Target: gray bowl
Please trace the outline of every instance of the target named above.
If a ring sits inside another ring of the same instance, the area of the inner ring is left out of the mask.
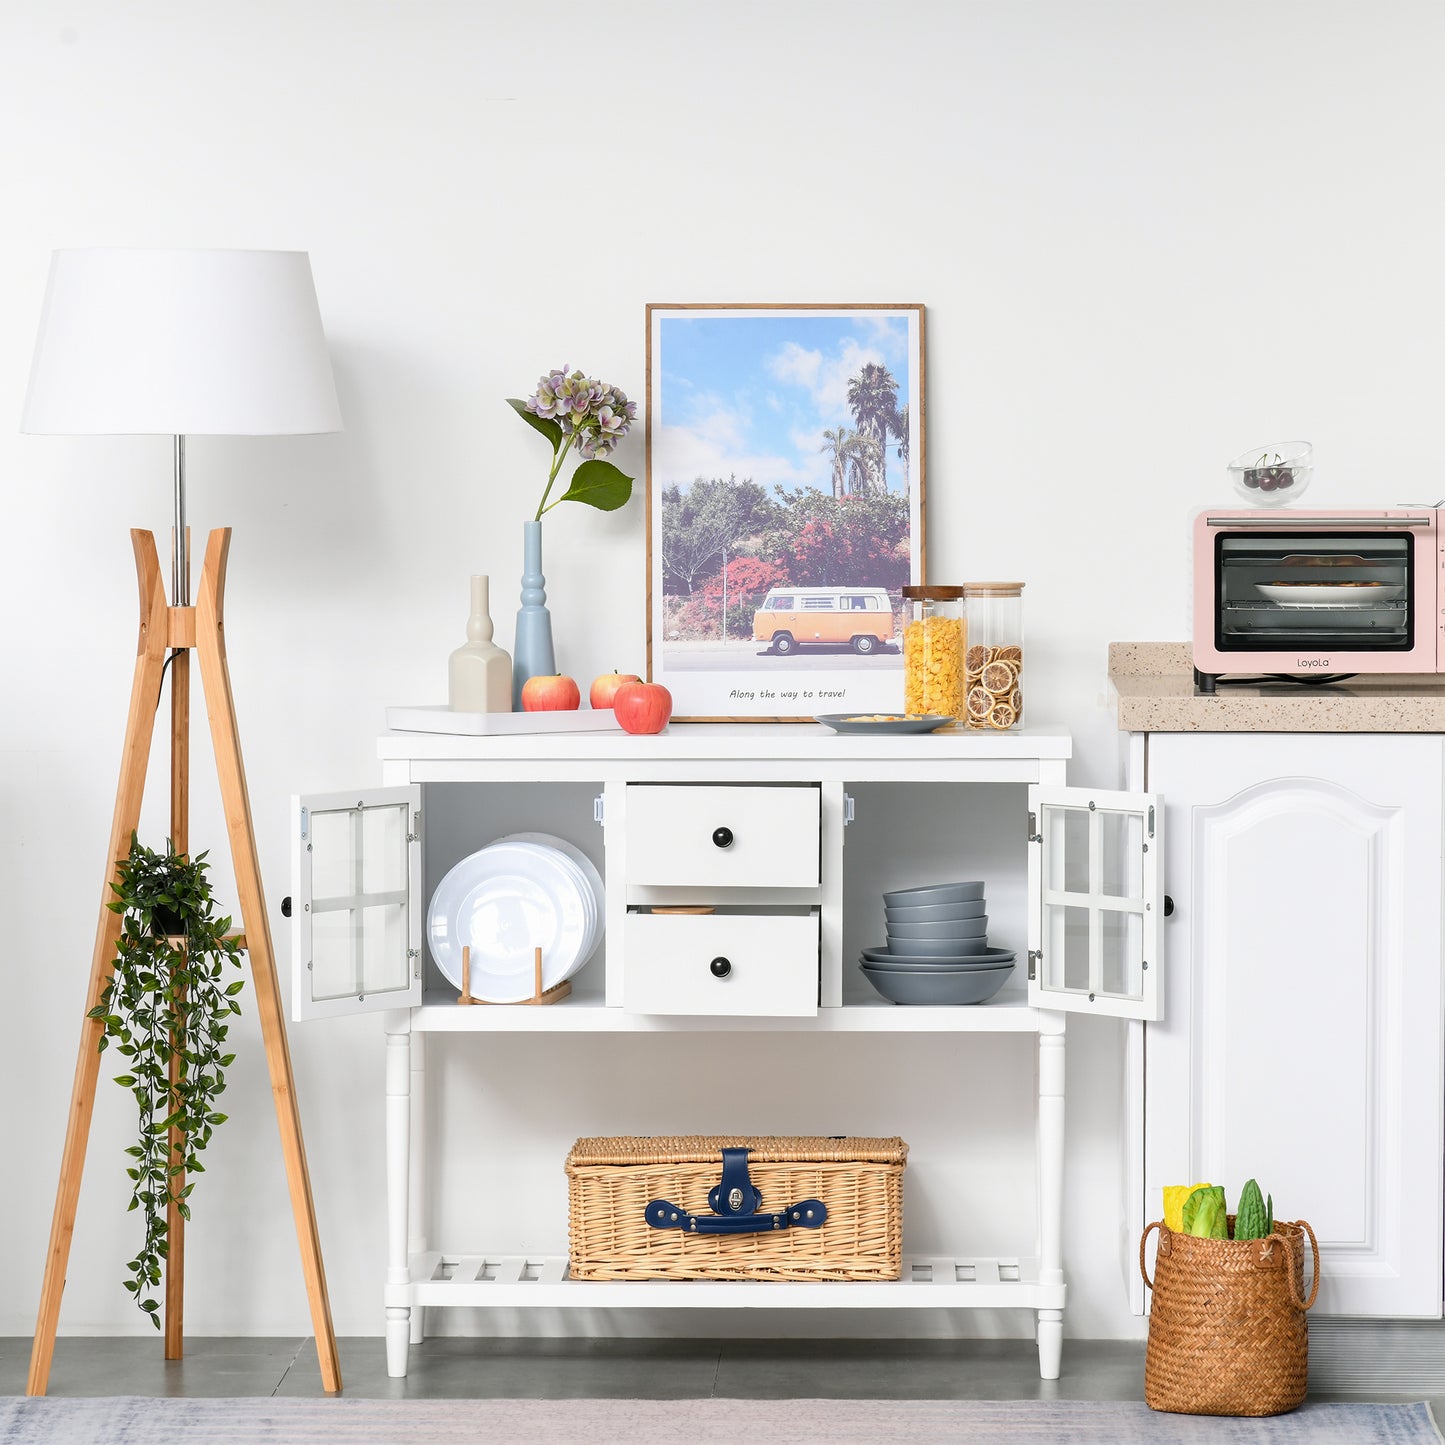
[[[985,934],[973,939],[932,939],[896,938],[890,935],[884,947],[888,956],[943,957],[975,957],[983,955],[989,947]]]
[[[1000,956],[990,955],[969,959],[948,959],[942,958],[914,959],[907,962],[896,962],[888,958],[860,959],[860,967],[871,971],[912,973],[916,974],[978,972],[1013,966],[1013,955]]]
[[[980,938],[986,935],[988,920],[986,914],[974,919],[940,920],[933,922],[903,923],[889,917],[885,923],[885,931],[890,939],[894,938],[916,940],[955,941]]]
[[[993,997],[1010,977],[1014,969],[1012,965],[988,970],[973,970],[961,973],[932,972],[924,974],[863,970],[871,985],[885,998],[896,1004],[929,1006],[979,1004]]]
[[[953,922],[968,922],[986,916],[986,903],[982,900],[967,903],[908,907],[885,905],[885,916],[890,922],[914,924],[918,923],[948,921]]]
[[[887,947],[862,949],[860,957],[864,965],[897,966],[911,966],[931,968],[986,966],[1012,961],[1016,955],[1012,950],[988,946],[981,939],[977,945],[965,944],[946,954],[929,954],[909,952],[893,952]]]
[[[885,892],[883,896],[885,905],[896,906],[919,906],[981,901],[984,896],[984,882],[970,881],[929,885]]]

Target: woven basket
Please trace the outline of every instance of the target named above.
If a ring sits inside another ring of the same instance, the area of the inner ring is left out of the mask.
[[[1145,1400],[1153,1410],[1200,1415],[1263,1416],[1288,1412],[1304,1401],[1307,1384],[1307,1310],[1314,1304],[1319,1288],[1319,1256],[1310,1224],[1275,1221],[1273,1234],[1258,1240],[1207,1239],[1174,1232],[1160,1221],[1149,1225],[1140,1241],[1140,1271],[1153,1293],[1146,1359]],[[1308,1235],[1314,1258],[1314,1280],[1308,1299],[1304,1295],[1304,1237]],[[1151,1231],[1160,1230],[1153,1281],[1145,1267],[1145,1246]]]
[[[693,1136],[596,1138],[579,1139],[568,1156],[571,1278],[598,1280],[897,1280],[901,1272],[902,1181],[908,1146],[899,1138],[844,1138]],[[762,1233],[692,1234],[649,1226],[644,1212],[652,1201],[663,1199],[700,1216],[710,1214],[709,1192],[719,1185],[723,1148],[748,1150],[747,1167],[764,1209],[784,1211],[801,1200],[823,1200],[827,1221],[819,1228],[785,1228]]]

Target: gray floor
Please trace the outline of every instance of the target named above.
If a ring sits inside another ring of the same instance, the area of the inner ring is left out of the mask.
[[[406,1380],[389,1379],[381,1339],[349,1338],[339,1341],[345,1394],[359,1398],[697,1398],[1142,1399],[1144,1346],[1131,1342],[1065,1340],[1061,1380],[1040,1381],[1035,1347],[1026,1341],[658,1340],[492,1340],[437,1337],[412,1350]],[[314,1342],[307,1337],[190,1339],[184,1361],[165,1362],[157,1339],[85,1338],[59,1339],[49,1386],[52,1395],[312,1396],[322,1394]],[[0,1338],[0,1395],[24,1392],[30,1347],[29,1339]],[[1445,1421],[1445,1400],[1430,1401],[1438,1419]]]

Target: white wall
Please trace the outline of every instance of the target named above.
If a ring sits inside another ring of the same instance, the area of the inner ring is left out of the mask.
[[[349,427],[340,438],[192,443],[193,523],[234,525],[228,636],[265,872],[275,899],[287,889],[286,795],[377,780],[372,744],[385,703],[442,697],[445,653],[460,640],[468,572],[490,571],[503,635],[523,520],[542,481],[540,445],[501,405],[564,360],[642,393],[646,301],[922,300],[928,309],[928,521],[931,576],[1027,578],[1030,715],[1075,731],[1078,781],[1111,778],[1116,750],[1104,679],[1108,640],[1186,635],[1186,513],[1224,493],[1223,462],[1252,443],[1302,434],[1318,448],[1313,503],[1435,497],[1445,212],[1439,178],[1445,12],[1432,3],[854,3],[367,3],[112,4],[8,0],[0,14],[0,419],[6,533],[0,719],[0,912],[11,1028],[1,1057],[0,1333],[32,1329],[113,791],[135,625],[127,526],[168,524],[167,442],[15,436],[50,248],[89,244],[289,246],[310,250]],[[468,1118],[506,1125],[510,1163],[448,1169],[530,1247],[560,1244],[565,1139],[584,1130],[646,1131],[649,1067],[686,1075],[668,1126],[720,1126],[689,1043],[655,1040],[646,1058],[603,1040],[527,1045],[515,1040],[442,1060],[449,1139],[465,1150]],[[307,1318],[254,1016],[250,1010],[190,1239],[188,1323],[197,1334],[304,1331]],[[382,1050],[375,1020],[292,1030],[337,1327],[358,1334],[380,1327]],[[1089,1023],[1070,1030],[1068,1222],[1072,1333],[1132,1334],[1117,1265],[1120,1033]],[[552,515],[546,561],[562,666],[578,674],[643,664],[642,512],[637,502],[610,518],[567,508]],[[1012,1121],[1033,1078],[1022,1056],[869,1043],[867,1057],[802,1046],[828,1087],[868,1069],[881,1086],[854,1107],[840,1094],[835,1127],[903,1131],[922,1162],[984,1094]],[[143,1329],[118,1284],[136,1221],[123,1213],[128,1097],[104,1084],[65,1297],[64,1328],[73,1332]],[[1027,1320],[874,1318],[595,1322],[597,1328],[1025,1330]],[[1024,1184],[1006,1126],[982,1126],[975,1160],[1003,1198]],[[943,1230],[951,1176],[920,1163],[914,1234]],[[223,845],[214,787],[198,769],[193,839]],[[549,1191],[536,1214],[495,1202],[512,1177]],[[807,1111],[766,1112],[753,1096],[747,1125],[787,1130]],[[164,836],[164,785],[157,769],[147,827]],[[614,1078],[626,1107],[605,1108],[596,1077]],[[750,1044],[749,1066],[776,1069],[770,1045]],[[641,428],[618,458],[642,469]],[[896,1082],[916,1063],[926,1101]]]

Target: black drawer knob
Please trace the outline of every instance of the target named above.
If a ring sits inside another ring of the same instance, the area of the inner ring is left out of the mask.
[[[720,979],[728,977],[733,969],[730,960],[724,956],[719,956],[712,959],[709,966],[711,974]]]
[[[731,829],[722,825],[713,831],[712,840],[718,848],[725,849],[731,846],[734,841],[734,835]]]
[[[285,896],[281,902],[281,911],[284,917],[290,918],[292,915],[292,900],[290,896]]]
[[[1166,895],[1164,901],[1163,912],[1166,917],[1172,916],[1175,911],[1175,903],[1171,896]]]

